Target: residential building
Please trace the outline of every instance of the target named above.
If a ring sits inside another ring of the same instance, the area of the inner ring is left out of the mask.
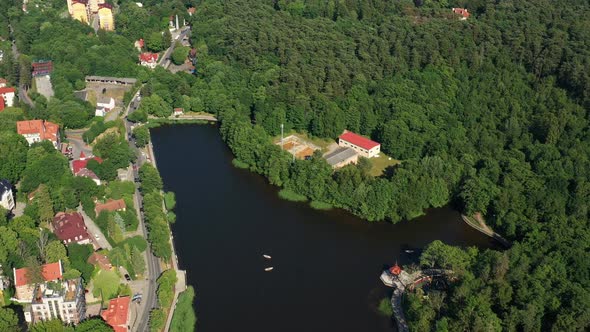
[[[0,206],[10,211],[15,207],[14,194],[12,190],[12,186],[8,180],[4,179],[0,180]]]
[[[188,12],[189,16],[193,16],[194,13],[195,15],[196,9],[195,7],[191,7],[187,9],[187,14]]]
[[[88,0],[88,11],[92,14],[93,14],[97,13],[99,9],[99,5],[105,4],[105,0]]]
[[[339,146],[352,148],[354,150],[362,156],[368,158],[376,157],[380,152],[380,144],[369,139],[351,132],[345,131],[339,138]]]
[[[6,79],[2,78],[0,78],[0,88],[6,87],[8,83]]]
[[[108,309],[101,312],[101,316],[105,321],[108,324],[113,328],[115,332],[125,332],[129,331],[129,327],[130,311],[129,312],[130,296],[124,297],[119,297],[115,299],[110,299]]]
[[[35,284],[28,281],[30,277],[27,268],[22,268],[18,269],[13,269],[15,288],[16,290],[14,299],[18,302],[29,303],[32,301]],[[41,268],[41,273],[45,282],[51,282],[59,280],[62,278],[62,268],[61,261],[54,263],[44,264]]]
[[[139,60],[141,65],[149,68],[154,69],[157,65],[159,55],[158,53],[144,52],[139,55]]]
[[[17,130],[18,134],[23,135],[29,144],[31,144],[45,140],[51,141],[56,149],[60,150],[60,146],[59,127],[57,124],[42,120],[30,120],[28,121],[17,121]]]
[[[42,76],[51,74],[53,67],[52,61],[48,60],[40,60],[32,63],[32,76],[36,77],[37,76]]]
[[[358,158],[359,154],[351,148],[345,147],[339,147],[334,151],[322,157],[327,161],[327,163],[334,169],[340,168],[350,164],[355,164],[358,162]]]
[[[184,114],[184,109],[182,108],[174,108],[173,113],[174,116],[179,116]]]
[[[76,176],[87,177],[93,180],[98,185],[102,184],[97,175],[91,170],[87,168],[87,165],[90,160],[96,160],[99,164],[104,161],[100,158],[95,156],[91,157],[87,157],[82,150],[79,156],[79,159],[72,161],[72,173]]]
[[[452,12],[456,14],[461,16],[460,20],[466,20],[469,18],[470,14],[467,9],[463,8],[452,8]]]
[[[4,101],[6,107],[12,107],[14,104],[15,93],[16,91],[14,87],[4,87],[0,88],[0,96]]]
[[[124,200],[122,199],[112,200],[112,199],[105,202],[107,203],[102,203],[96,202],[95,207],[95,212],[97,216],[103,211],[121,211],[119,210],[125,211],[126,209],[126,205]]]
[[[141,52],[141,51],[143,48],[145,44],[144,40],[141,37],[139,40],[135,41],[134,46],[137,50]]]
[[[70,213],[58,212],[54,218],[51,225],[54,233],[60,241],[67,245],[72,243],[83,244],[91,244],[91,238],[89,234],[82,215],[78,212]]]
[[[71,11],[71,17],[75,19],[84,23],[88,24],[89,22],[87,7],[87,0],[72,0]]]
[[[94,181],[97,185],[101,185],[101,181],[99,177],[91,170],[87,168],[82,168],[77,174],[76,172],[76,176],[89,178]]]
[[[103,270],[111,270],[113,266],[112,265],[108,257],[108,256],[101,254],[97,252],[95,252],[91,255],[90,255],[87,261],[88,263],[93,265],[97,265]]]
[[[115,100],[113,99],[115,98],[102,96],[98,98],[97,103],[97,107],[102,107],[107,110],[107,112],[115,108]]]
[[[33,298],[30,304],[24,307],[25,320],[29,323],[58,319],[67,324],[77,324],[86,318],[86,312],[85,293],[81,277],[80,278],[70,280],[41,283],[36,285]]]
[[[111,5],[107,3],[103,3],[103,4],[98,5],[98,10],[97,12],[99,21],[99,25],[100,29],[108,31],[114,31],[115,29],[113,14],[112,9],[112,5]]]

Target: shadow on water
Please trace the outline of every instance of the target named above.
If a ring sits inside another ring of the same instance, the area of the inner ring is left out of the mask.
[[[214,126],[167,126],[151,130],[155,153],[166,190],[175,191],[177,200],[177,222],[172,226],[181,267],[187,270],[189,283],[195,287],[199,331],[393,331],[391,319],[377,314],[378,303],[391,292],[378,280],[382,269],[396,262],[402,265],[416,262],[420,249],[437,239],[449,244],[464,246],[492,247],[491,240],[463,223],[458,212],[448,208],[434,209],[413,221],[396,224],[366,222],[341,210],[321,211],[311,209],[307,203],[294,203],[278,199],[277,188],[268,184],[265,179],[246,170],[234,168],[231,163],[233,157]],[[262,259],[263,254],[272,255],[272,260]],[[270,273],[263,270],[270,266],[275,267]]]

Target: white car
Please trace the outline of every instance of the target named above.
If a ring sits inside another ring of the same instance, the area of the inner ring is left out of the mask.
[[[97,241],[101,239],[100,238],[98,234],[94,234],[94,236]]]

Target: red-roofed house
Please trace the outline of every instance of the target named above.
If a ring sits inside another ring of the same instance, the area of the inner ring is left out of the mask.
[[[5,102],[3,98],[0,98],[0,112],[2,112],[5,108]]]
[[[469,18],[470,14],[467,9],[463,8],[452,8],[453,13],[457,14],[461,16],[460,20],[466,20]]]
[[[157,62],[159,57],[159,53],[144,52],[146,53],[141,53],[139,56],[139,60],[141,65],[153,69],[157,66]]]
[[[98,252],[94,252],[88,259],[87,262],[90,264],[94,265],[98,265],[101,269],[106,270],[110,270],[112,269],[112,265],[109,259],[106,255],[99,254]]]
[[[68,213],[58,212],[54,218],[52,224],[53,231],[59,240],[68,245],[72,243],[85,244],[91,243],[90,237],[87,230],[84,220],[81,214],[77,212],[73,213]]]
[[[123,199],[120,199],[116,200],[109,200],[105,203],[96,203],[95,208],[95,212],[97,216],[104,210],[109,211],[118,211],[120,210],[125,211],[126,209],[126,205],[124,200]]]
[[[128,332],[128,325],[130,317],[129,307],[130,301],[130,296],[121,297],[114,299],[110,299],[108,309],[101,312],[101,317],[113,328],[115,332]]]
[[[196,12],[196,8],[195,7],[191,7],[187,9],[187,14],[188,12],[189,16],[191,16]]]
[[[345,131],[339,138],[339,146],[351,148],[358,152],[362,156],[367,158],[371,158],[377,156],[380,152],[380,144],[376,142],[364,137],[348,131]]]
[[[135,47],[140,51],[142,50],[145,44],[143,39],[141,37],[139,40],[135,41],[134,46]]]
[[[1,87],[0,90],[0,97],[5,100],[4,101],[6,106],[8,107],[12,107],[14,103],[14,99],[16,91],[14,87]]]
[[[6,87],[8,82],[7,81],[6,79],[2,78],[0,78],[0,88]]]
[[[47,140],[51,141],[56,149],[60,150],[60,146],[59,127],[57,124],[47,121],[39,120],[30,120],[28,121],[17,121],[17,130],[18,134],[24,136],[28,143],[32,144],[35,142],[39,142],[43,140]]]
[[[13,269],[14,277],[15,289],[16,287],[15,299],[20,302],[31,302],[33,298],[34,284],[29,283],[29,278],[27,268],[21,268],[19,269]],[[52,263],[43,265],[41,272],[43,277],[45,281],[54,281],[58,280],[62,278],[62,271],[61,260],[56,263]]]

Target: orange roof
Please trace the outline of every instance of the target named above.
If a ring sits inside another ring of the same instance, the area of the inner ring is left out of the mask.
[[[389,269],[390,273],[394,275],[399,275],[401,272],[401,267],[396,263],[394,266]]]
[[[14,87],[1,87],[0,90],[0,94],[15,93],[16,91]]]
[[[0,112],[4,110],[5,108],[5,102],[3,98],[0,98]]]
[[[45,281],[53,281],[62,278],[61,262],[46,264],[42,266],[42,274]],[[15,287],[26,285],[29,283],[26,276],[27,272],[27,268],[14,269]]]
[[[128,331],[127,327],[128,325],[130,297],[128,296],[109,300],[109,308],[101,312],[101,317],[117,332],[126,332]]]
[[[18,134],[22,135],[29,134],[39,134],[41,139],[42,140],[46,140],[57,141],[57,137],[59,129],[59,125],[48,121],[38,120],[31,120],[27,121],[17,121],[17,130]]]
[[[106,255],[102,255],[96,252],[95,252],[88,258],[87,262],[90,264],[95,265],[99,265],[101,269],[106,270],[108,270],[112,268],[112,263],[111,265],[110,261]]]
[[[121,199],[117,199],[119,200],[110,200],[105,203],[97,203],[95,207],[96,216],[97,215],[99,215],[101,211],[105,210],[110,211],[116,211],[121,210],[126,208],[125,200]]]
[[[467,18],[471,15],[470,14],[467,9],[463,8],[452,8],[452,11],[457,14],[461,15],[462,17]]]
[[[376,142],[362,136],[356,134],[348,131],[339,136],[340,140],[343,140],[360,147],[364,149],[369,150],[375,147],[380,145],[380,144]]]

